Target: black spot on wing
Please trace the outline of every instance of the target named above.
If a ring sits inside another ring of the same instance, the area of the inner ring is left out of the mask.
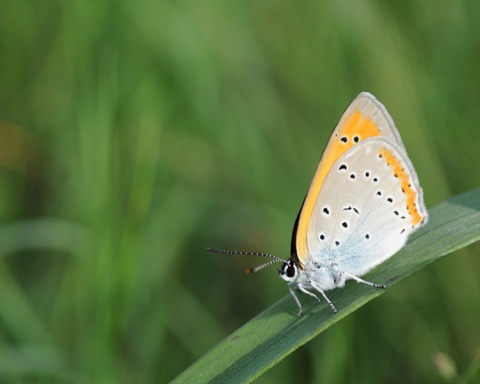
[[[357,214],[359,214],[359,212],[357,208],[350,206],[346,206],[348,207],[344,207],[343,210],[348,211],[352,211],[356,213]]]

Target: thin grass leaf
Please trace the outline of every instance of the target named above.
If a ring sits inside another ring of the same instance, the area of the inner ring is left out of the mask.
[[[304,306],[304,315],[300,318],[296,316],[297,308],[295,302],[288,296],[282,299],[229,336],[174,380],[177,383],[209,382],[216,383],[235,383],[253,380],[296,349],[366,303],[385,292],[385,290],[375,289],[352,281],[347,283],[346,287],[329,292],[329,296],[339,311],[335,316],[325,303],[319,304],[304,295],[300,298]],[[389,289],[434,261],[458,249],[466,246],[480,239],[480,188],[454,197],[430,209],[430,220],[428,225],[414,234],[407,245],[399,253],[367,275],[366,280],[389,283]]]

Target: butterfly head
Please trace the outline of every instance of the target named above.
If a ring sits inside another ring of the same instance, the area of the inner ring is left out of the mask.
[[[298,268],[294,260],[290,259],[288,260],[284,261],[282,266],[281,267],[278,271],[279,274],[282,279],[288,282],[291,282],[297,279],[299,273]]]

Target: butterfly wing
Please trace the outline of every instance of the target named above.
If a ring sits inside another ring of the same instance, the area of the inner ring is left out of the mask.
[[[382,137],[372,137],[357,144],[335,161],[331,170],[326,177],[313,209],[308,227],[307,238],[308,253],[314,261],[337,264],[341,270],[360,276],[396,253],[406,242],[409,235],[427,221],[427,212],[423,199],[423,193],[414,169],[403,148],[398,146],[398,142]]]
[[[314,207],[325,180],[334,163],[346,152],[353,147],[360,144],[364,140],[374,137],[386,137],[396,144],[399,151],[405,151],[399,134],[390,116],[383,105],[370,93],[363,92],[353,101],[345,111],[333,132],[318,167],[298,217],[292,241],[295,245],[296,255],[302,265],[308,260],[309,254],[307,246],[307,235]]]

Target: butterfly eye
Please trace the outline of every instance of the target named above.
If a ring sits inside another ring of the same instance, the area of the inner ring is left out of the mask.
[[[288,267],[286,271],[287,276],[291,278],[295,276],[296,272],[296,267],[293,265],[292,265]]]

